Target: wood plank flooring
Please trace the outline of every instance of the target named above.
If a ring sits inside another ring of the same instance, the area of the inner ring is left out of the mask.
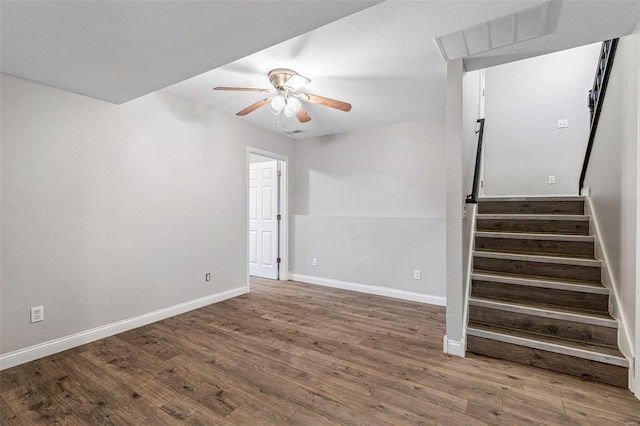
[[[315,425],[385,425],[420,424],[477,425],[486,424],[513,425],[640,425],[640,402],[627,390],[473,354],[464,359],[441,353],[445,322],[445,308],[298,283],[253,279],[251,293],[0,372],[0,424],[90,424]]]

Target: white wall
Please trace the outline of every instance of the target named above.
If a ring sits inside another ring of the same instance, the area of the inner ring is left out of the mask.
[[[463,195],[465,198],[472,193],[478,142],[478,135],[476,131],[479,127],[477,121],[481,116],[481,106],[482,98],[480,94],[482,85],[482,71],[474,71],[464,74],[462,82],[463,97],[462,114],[462,183]],[[471,238],[475,219],[474,215],[475,209],[473,205],[464,205],[465,211],[463,222],[463,279],[466,279],[470,267],[469,250],[471,243]],[[464,288],[462,293],[467,294],[468,289]]]
[[[480,128],[477,120],[482,117],[484,99],[481,95],[483,84],[483,71],[475,71],[462,74],[462,148],[461,152],[462,160],[462,194],[464,198],[472,193],[478,142],[478,135],[475,131]],[[465,332],[467,319],[470,276],[472,264],[471,255],[474,243],[472,239],[475,226],[475,215],[477,211],[477,204],[465,204],[463,208],[465,209],[462,222],[462,307],[463,311],[462,320],[462,331]],[[453,307],[447,309],[455,312]]]
[[[446,180],[447,184],[446,207],[446,284],[447,303],[446,318],[446,334],[444,344],[444,352],[464,357],[465,352],[464,333],[465,328],[464,305],[466,290],[464,248],[464,240],[463,233],[465,228],[462,217],[465,196],[463,167],[464,125],[463,103],[464,97],[463,82],[465,73],[462,60],[455,60],[447,63],[446,141]]]
[[[464,74],[463,81],[463,131],[462,162],[463,188],[465,197],[472,193],[478,140],[478,135],[476,131],[479,127],[477,121],[480,117],[480,104],[482,100],[480,94],[482,83],[482,71],[472,71]]]
[[[309,277],[346,283],[387,288],[408,296],[403,292],[432,297],[433,303],[443,303],[445,294],[444,244],[445,240],[445,171],[444,119],[403,124],[300,141],[296,142],[295,254],[292,269],[295,278],[309,281]],[[414,280],[412,272],[417,269],[422,271],[421,280]],[[313,257],[318,258],[318,266],[311,265]]]
[[[587,107],[587,95],[592,86],[599,53],[600,44],[594,44],[486,69],[485,154],[484,193],[488,196],[513,195],[546,195],[551,194],[578,195],[578,183],[589,132],[589,111]],[[557,129],[558,119],[569,119],[569,128]],[[556,176],[556,185],[548,185],[548,176]]]
[[[246,290],[247,219],[246,148],[247,144],[294,158],[293,141],[163,93],[155,93],[118,106],[2,74],[1,182],[2,198],[1,340],[0,350],[2,354],[229,290]],[[44,305],[45,322],[29,324],[29,307]],[[204,282],[206,272],[212,272],[212,282]]]
[[[621,38],[619,42],[585,181],[585,186],[591,187],[591,202],[600,227],[600,239],[609,261],[609,270],[618,303],[617,314],[625,324],[632,349],[636,345],[636,356],[640,355],[637,348],[639,342],[635,342],[635,332],[638,325],[636,321],[636,292],[640,291],[639,284],[636,280],[636,269],[638,265],[636,218],[639,200],[637,183],[638,165],[638,148],[640,141],[640,83],[640,23],[632,35]]]

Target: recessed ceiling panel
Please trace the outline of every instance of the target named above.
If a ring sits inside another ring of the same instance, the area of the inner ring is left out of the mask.
[[[543,5],[540,7],[532,8],[516,14],[516,40],[519,42],[544,35],[544,31],[546,26],[546,15],[547,5]]]
[[[548,4],[544,3],[540,5],[473,26],[466,29],[435,38],[445,61],[462,58],[494,49],[545,35]]]
[[[473,54],[489,50],[491,47],[489,36],[489,28],[487,23],[483,23],[470,28],[466,29],[463,33],[469,53],[469,54]]]
[[[494,49],[512,44],[515,42],[515,28],[514,16],[510,15],[499,19],[494,20],[488,23],[489,28],[491,49]]]
[[[449,59],[453,59],[463,57],[468,55],[469,53],[466,46],[464,36],[462,32],[456,32],[444,36],[440,38],[440,41],[442,48],[446,53]]]

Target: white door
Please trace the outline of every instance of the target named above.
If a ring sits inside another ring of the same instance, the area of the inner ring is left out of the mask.
[[[278,266],[277,262],[278,252],[278,181],[277,160],[250,164],[249,189],[249,275],[273,279],[278,279]]]

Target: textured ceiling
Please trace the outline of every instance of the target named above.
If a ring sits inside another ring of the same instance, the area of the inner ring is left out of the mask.
[[[352,103],[352,110],[348,113],[305,102],[304,107],[312,118],[311,122],[302,124],[292,117],[276,125],[276,117],[264,107],[240,119],[271,130],[280,132],[303,131],[290,137],[297,139],[445,116],[446,67],[434,41],[433,37],[485,20],[540,3],[539,1],[515,1],[469,2],[431,1],[425,2],[387,1],[287,41],[170,87],[164,91],[232,115],[264,97],[261,93],[212,91],[215,86],[271,87],[266,73],[273,68],[290,68],[313,81],[303,88],[310,93]]]
[[[302,91],[348,102],[354,106],[348,113],[313,104],[303,103],[312,118],[311,122],[302,124],[294,118],[279,120],[264,107],[240,119],[298,139],[439,117],[445,115],[446,67],[434,41],[436,37],[543,3],[539,1],[387,1],[302,35],[165,89],[170,93],[231,115],[264,98],[262,93],[212,91],[214,86],[234,86],[271,88],[267,76],[269,70],[282,67],[290,68],[312,80]],[[579,46],[630,33],[640,18],[640,2],[605,1],[552,1],[549,13],[549,35],[465,59],[467,69],[472,70]]]
[[[281,133],[302,131],[290,137],[304,138],[412,121],[443,117],[445,111],[446,67],[433,38],[544,3],[540,0],[468,1],[446,0],[412,1],[182,1],[15,2],[1,1],[1,64],[3,72],[56,87],[118,103],[164,88],[166,92],[230,115],[265,97],[257,93],[212,91],[213,86],[270,87],[266,72],[277,67],[291,68],[312,80],[304,89],[310,93],[346,101],[353,105],[351,112],[346,113],[313,104],[304,104],[313,120],[303,125],[291,118],[276,125],[274,116],[264,107],[238,119]],[[549,4],[549,35],[466,58],[465,67],[472,70],[579,46],[630,33],[640,18],[640,0],[554,0]]]
[[[1,0],[1,72],[115,103],[122,103],[215,68],[373,5],[379,1],[355,1],[333,2],[327,8],[327,2],[316,0],[302,1],[13,1]]]

